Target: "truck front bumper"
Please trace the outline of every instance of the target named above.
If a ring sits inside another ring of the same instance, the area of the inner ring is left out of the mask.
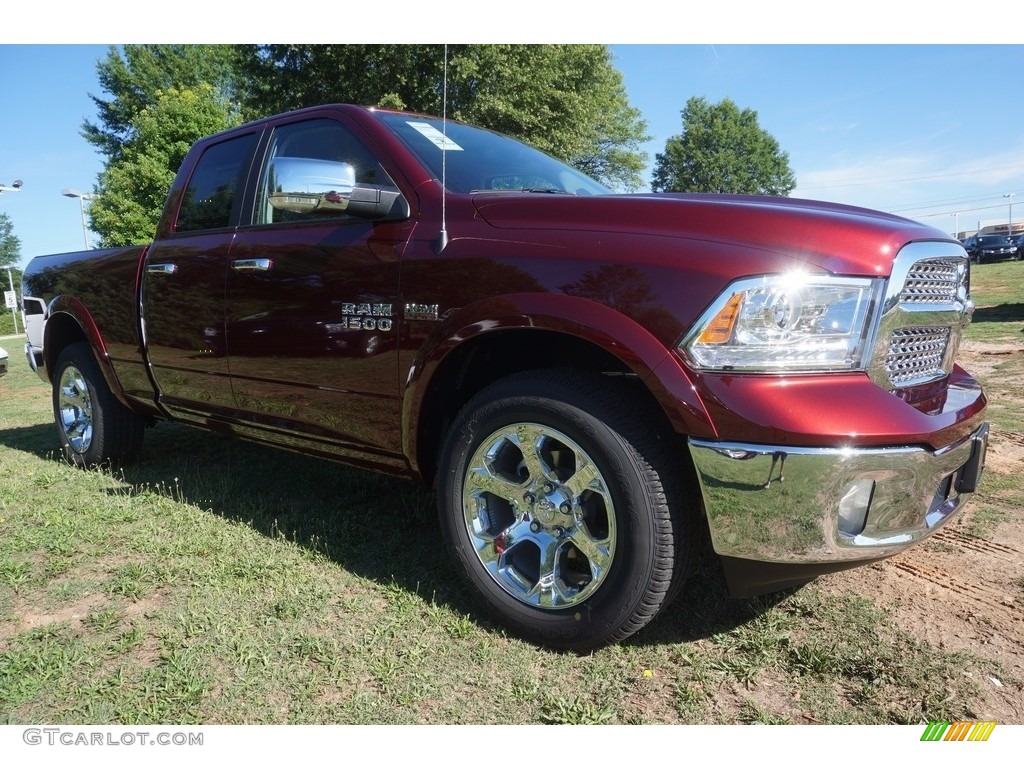
[[[689,447],[697,471],[714,549],[722,559],[730,592],[740,597],[787,588],[820,575],[896,554],[932,533],[959,510],[977,485],[983,470],[988,438],[987,422],[970,435],[937,451],[915,446],[877,448],[807,448],[689,439]]]

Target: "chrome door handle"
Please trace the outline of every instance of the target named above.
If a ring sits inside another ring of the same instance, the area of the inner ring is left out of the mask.
[[[273,261],[268,258],[254,258],[252,259],[242,259],[234,260],[231,265],[232,269],[238,272],[266,272],[271,270],[273,266]]]
[[[151,263],[146,266],[146,272],[152,274],[161,274],[172,275],[176,273],[178,268],[176,264],[170,263]]]

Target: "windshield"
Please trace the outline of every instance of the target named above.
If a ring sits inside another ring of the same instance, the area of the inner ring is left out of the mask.
[[[415,154],[439,181],[442,176],[442,146],[447,146],[446,185],[451,192],[464,193],[480,191],[522,191],[593,195],[610,194],[609,190],[584,174],[540,151],[505,136],[461,123],[449,121],[444,125],[442,119],[376,111],[375,116],[388,126]]]

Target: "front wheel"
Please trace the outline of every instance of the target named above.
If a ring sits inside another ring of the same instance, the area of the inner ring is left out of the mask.
[[[92,467],[106,462],[125,463],[135,458],[140,449],[144,428],[144,419],[130,411],[114,397],[103,376],[88,344],[80,342],[69,345],[61,352],[54,371],[52,400],[56,425],[64,456],[69,462],[81,467]]]
[[[526,638],[549,646],[582,650],[625,639],[646,625],[673,597],[684,578],[693,554],[694,497],[683,494],[686,469],[673,451],[674,435],[661,427],[658,412],[643,405],[628,383],[577,372],[545,371],[520,374],[503,379],[479,393],[464,407],[447,437],[439,479],[439,508],[444,534],[469,582],[477,589],[500,622]]]

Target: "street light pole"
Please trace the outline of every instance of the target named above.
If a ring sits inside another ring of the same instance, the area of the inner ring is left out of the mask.
[[[1008,228],[1007,236],[1014,234],[1013,233],[1013,220],[1012,213],[1013,203],[1013,199],[1016,193],[1012,192],[1003,195],[1003,197],[1009,199]]]
[[[72,188],[64,188],[61,193],[64,196],[71,198],[78,198],[80,206],[80,211],[82,220],[83,238],[86,251],[91,247],[89,241],[87,220],[86,219],[84,202],[94,200],[94,195],[81,192]]]

